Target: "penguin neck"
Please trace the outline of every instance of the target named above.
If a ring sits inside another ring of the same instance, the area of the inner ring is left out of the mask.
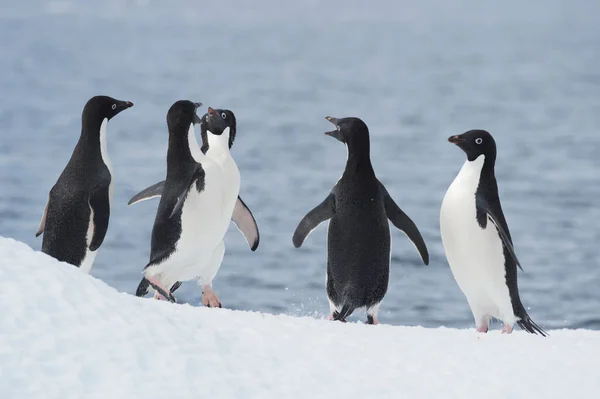
[[[84,151],[84,155],[86,158],[99,156],[112,174],[112,166],[108,155],[107,142],[107,130],[108,118],[104,118],[100,121],[86,121],[82,126],[82,131],[78,146]]]
[[[184,168],[193,163],[200,163],[206,156],[201,152],[195,137],[194,124],[192,123],[189,127],[187,132],[170,132],[169,145],[167,155],[167,161],[168,169],[174,168],[175,169]]]
[[[349,173],[355,173],[359,172],[364,173],[373,173],[373,170],[370,158],[370,146],[368,140],[360,142],[355,142],[349,141],[347,144],[348,156],[344,174]]]
[[[229,140],[230,142],[230,128],[226,127],[220,135],[216,135],[209,131],[207,131],[206,138],[207,138],[208,148],[211,153],[226,155],[230,153]]]

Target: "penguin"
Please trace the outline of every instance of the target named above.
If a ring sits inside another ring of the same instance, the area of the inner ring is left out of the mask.
[[[90,272],[98,251],[104,240],[108,228],[113,190],[112,169],[107,150],[107,123],[118,114],[134,105],[128,101],[122,101],[106,96],[95,96],[88,100],[83,109],[81,135],[68,163],[50,192],[36,235],[38,238],[43,232],[42,251],[60,261],[66,262],[80,268],[85,274]]]
[[[484,333],[488,331],[490,318],[500,319],[504,324],[502,332],[511,334],[515,322],[525,331],[546,336],[546,332],[531,319],[520,300],[517,281],[517,266],[521,269],[521,264],[516,255],[511,236],[500,202],[497,183],[494,172],[497,152],[495,140],[490,133],[484,130],[472,130],[448,138],[449,142],[456,145],[466,153],[467,159],[445,194],[441,207],[440,218],[441,237],[446,256],[455,280],[466,298],[474,317],[477,331]]]
[[[223,205],[223,174],[220,166],[214,161],[201,152],[195,137],[194,126],[201,122],[195,111],[201,104],[184,100],[174,102],[167,114],[167,122],[169,133],[169,142],[167,156],[167,174],[152,232],[150,259],[143,272],[144,277],[156,292],[155,298],[176,302],[169,289],[177,282],[198,279],[202,283],[203,299],[211,307],[220,306],[220,302],[212,290],[212,281],[216,273],[213,267],[223,257],[224,249],[222,244],[221,225],[224,218]]]
[[[240,185],[240,172],[230,152],[237,133],[235,115],[231,110],[223,109],[214,109],[209,107],[207,112],[201,119],[201,135],[203,144],[200,151],[213,160],[221,167],[223,174],[224,214],[229,215],[223,222],[222,228],[218,233],[224,236],[231,220],[245,237],[252,251],[256,250],[259,244],[260,235],[254,216],[239,195]],[[130,199],[128,206],[151,198],[160,197],[163,191],[165,182],[161,181],[143,190]],[[143,278],[136,291],[136,296],[143,296],[148,293],[149,283]],[[182,282],[176,282],[170,289],[171,294],[180,286]],[[218,271],[222,258],[218,265],[211,266]],[[206,299],[202,302],[206,304]]]
[[[329,220],[327,247],[327,263],[326,288],[330,309],[329,319],[343,321],[356,309],[366,307],[367,324],[379,324],[377,314],[388,287],[391,244],[389,220],[395,227],[404,232],[416,247],[425,265],[429,264],[429,254],[425,243],[416,225],[397,205],[384,186],[377,178],[371,163],[370,152],[369,130],[361,118],[351,117],[339,119],[327,116],[327,120],[336,126],[335,130],[324,133],[347,145],[348,155],[344,173],[324,201],[305,215],[296,228],[292,240],[295,247],[300,248],[307,236],[321,223]]]

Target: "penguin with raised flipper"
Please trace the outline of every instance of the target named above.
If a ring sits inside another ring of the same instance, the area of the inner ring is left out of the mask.
[[[300,222],[293,235],[293,243],[296,248],[300,247],[306,238],[320,223],[329,220],[327,246],[327,274],[326,289],[330,307],[330,319],[344,321],[358,308],[366,307],[368,324],[378,324],[377,312],[388,288],[391,247],[390,228],[387,220],[406,234],[416,247],[424,263],[429,264],[429,256],[426,246],[418,229],[411,219],[399,208],[381,182],[377,179],[371,163],[369,131],[366,125],[361,119],[352,117],[339,119],[327,116],[328,121],[335,125],[336,130],[324,133],[346,144],[348,152],[348,157],[344,173],[325,200],[306,215]]]

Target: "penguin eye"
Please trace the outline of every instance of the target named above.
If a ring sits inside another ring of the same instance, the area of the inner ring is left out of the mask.
[[[113,104],[111,108],[113,109],[111,110],[115,110],[116,108],[116,104]]]
[[[226,113],[223,112],[221,115],[222,119],[226,119],[227,116]]]
[[[340,131],[340,126],[336,126],[337,131]]]
[[[475,141],[475,143],[479,145],[480,144],[481,144],[483,140],[481,139],[483,138],[476,138]]]

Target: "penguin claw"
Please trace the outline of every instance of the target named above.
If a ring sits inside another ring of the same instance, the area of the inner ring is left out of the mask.
[[[211,287],[207,286],[205,286],[204,288],[203,286],[202,300],[202,304],[208,307],[213,308],[222,308],[222,304],[221,302]]]
[[[164,287],[156,278],[147,278],[148,281],[151,287],[155,289],[155,293],[154,298],[160,300],[166,300],[172,303],[176,303],[175,297],[167,290]]]
[[[513,330],[513,327],[511,325],[505,324],[502,330],[502,334],[511,334]]]

